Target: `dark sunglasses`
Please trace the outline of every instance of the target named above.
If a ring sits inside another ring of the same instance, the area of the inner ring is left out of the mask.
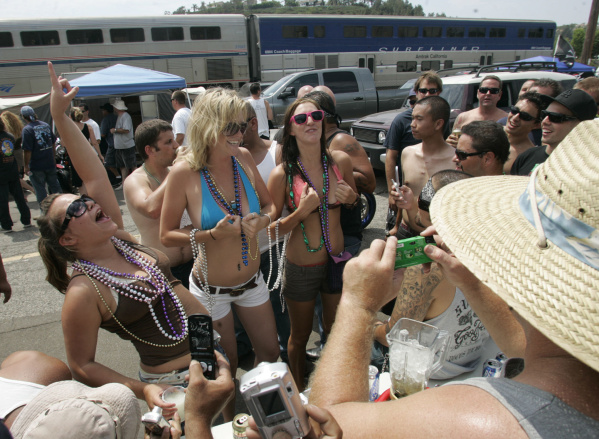
[[[224,130],[223,131],[224,135],[227,136],[231,136],[235,135],[239,132],[241,132],[241,134],[244,134],[246,130],[248,125],[247,122],[240,123],[236,122],[231,122],[226,125]]]
[[[295,124],[300,125],[305,124],[310,116],[314,122],[321,122],[324,118],[324,110],[315,110],[307,113],[302,113],[292,116],[291,119]]]
[[[416,100],[409,100],[409,104],[412,105],[416,105],[414,104],[418,101]]]
[[[81,195],[81,197],[72,201],[67,208],[64,220],[61,227],[63,233],[67,228],[69,223],[72,218],[78,218],[82,216],[88,209],[87,202],[92,201],[95,205],[95,201],[90,197],[86,195]]]
[[[541,114],[541,118],[542,120],[548,117],[550,122],[559,124],[568,121],[574,121],[578,120],[578,118],[571,116],[565,115],[560,113],[550,112],[542,109]]]
[[[467,158],[471,156],[482,155],[488,152],[489,151],[484,151],[468,153],[467,152],[456,149],[455,150],[455,154],[457,158],[461,161],[463,161],[467,159]]]
[[[480,87],[478,91],[482,94],[488,94],[486,93],[495,94],[499,94],[500,90],[500,88],[494,88],[484,87]]]
[[[440,90],[437,88],[432,88],[428,89],[424,88],[420,88],[419,87],[418,92],[422,94],[427,94],[427,93],[431,94],[435,94]]]
[[[510,113],[514,115],[519,115],[520,119],[524,121],[532,121],[537,119],[530,114],[526,112],[522,111],[518,108],[514,106],[510,106]]]

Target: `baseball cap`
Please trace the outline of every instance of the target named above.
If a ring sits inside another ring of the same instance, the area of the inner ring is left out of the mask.
[[[100,108],[107,111],[112,112],[113,110],[113,106],[109,103],[104,103]]]
[[[20,111],[22,116],[30,119],[35,120],[36,118],[35,112],[32,107],[28,106],[23,106]]]
[[[597,114],[597,105],[594,100],[589,94],[582,90],[575,89],[571,89],[565,91],[554,98],[546,96],[547,102],[556,102],[562,105],[572,112],[575,117],[582,121],[594,119]]]

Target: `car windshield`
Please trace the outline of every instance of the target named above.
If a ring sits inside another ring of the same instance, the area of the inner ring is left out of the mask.
[[[288,75],[280,79],[265,89],[264,89],[262,93],[262,97],[269,97],[273,95],[288,79],[291,75]]]
[[[443,91],[440,96],[444,98],[449,104],[451,109],[461,109],[462,105],[463,96],[466,91],[466,86],[462,84],[451,84],[445,85],[444,83],[443,87]]]

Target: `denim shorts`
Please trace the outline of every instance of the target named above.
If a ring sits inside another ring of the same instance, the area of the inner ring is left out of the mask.
[[[302,266],[296,265],[286,260],[285,265],[283,281],[283,295],[288,299],[299,302],[307,302],[315,300],[319,293],[331,293],[329,287],[327,274],[328,268],[328,262],[321,265],[311,266]]]
[[[134,146],[130,148],[122,149],[115,149],[115,162],[117,168],[125,168],[132,169],[136,168],[136,151]]]

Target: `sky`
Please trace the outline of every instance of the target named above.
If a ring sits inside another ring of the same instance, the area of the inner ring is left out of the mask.
[[[575,23],[584,23],[588,21],[592,0],[419,0],[409,0],[413,5],[421,4],[426,14],[444,12],[447,16],[463,18],[524,19],[547,20],[555,21],[559,25]],[[202,0],[79,0],[75,2],[59,0],[0,0],[2,8],[2,19],[19,18],[31,18],[119,16],[163,15],[165,11],[173,11],[182,5],[189,9],[193,3],[200,5]]]

